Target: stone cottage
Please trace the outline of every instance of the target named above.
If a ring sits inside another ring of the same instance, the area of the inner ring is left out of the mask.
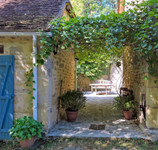
[[[0,84],[1,86],[0,91],[5,91],[0,93],[0,118],[4,118],[0,122],[0,139],[4,139],[8,138],[8,133],[6,132],[12,125],[14,119],[21,117],[25,115],[35,117],[33,118],[40,121],[45,124],[45,129],[48,131],[55,125],[60,118],[58,107],[58,96],[69,89],[75,89],[75,79],[76,77],[75,72],[76,64],[74,54],[73,52],[69,52],[63,51],[56,55],[52,54],[51,55],[44,65],[38,68],[34,66],[33,69],[35,82],[33,86],[36,90],[32,93],[35,98],[33,102],[33,110],[29,104],[29,100],[31,95],[28,94],[29,89],[25,85],[26,77],[25,79],[24,74],[36,61],[35,55],[39,53],[41,44],[40,43],[40,36],[41,34],[37,31],[40,29],[45,29],[49,28],[49,22],[54,18],[59,18],[63,16],[70,18],[75,17],[75,14],[71,12],[72,8],[71,3],[67,0],[26,0],[6,0],[2,0],[0,4]],[[10,95],[9,90],[13,93],[11,93],[12,100],[7,101],[6,96]],[[10,68],[7,71],[7,64],[12,64]],[[3,85],[3,80],[6,85]],[[7,125],[9,121],[9,126]]]

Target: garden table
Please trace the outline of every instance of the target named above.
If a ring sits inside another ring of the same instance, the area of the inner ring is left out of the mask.
[[[96,84],[88,84],[92,87],[91,88],[92,93],[94,88],[96,93],[97,91],[97,89],[105,89],[106,93],[107,96],[108,89],[111,93],[112,86],[113,85],[109,83],[105,84],[102,84],[98,83],[100,84],[94,83]]]

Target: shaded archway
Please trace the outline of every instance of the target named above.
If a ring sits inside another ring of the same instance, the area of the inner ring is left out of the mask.
[[[85,17],[81,18],[77,18],[70,20],[66,21],[62,19],[58,19],[52,22],[50,28],[51,32],[51,36],[47,35],[43,37],[41,41],[44,45],[44,49],[38,57],[38,62],[43,65],[44,59],[48,57],[52,51],[56,54],[62,49],[70,51],[70,50],[74,50],[76,53],[76,57],[80,59],[82,63],[83,62],[88,60],[90,61],[99,59],[102,54],[106,55],[106,59],[112,60],[116,60],[120,59],[123,53],[123,47],[130,46],[138,56],[138,60],[136,61],[141,61],[143,58],[149,66],[148,70],[149,74],[155,76],[156,72],[152,69],[153,63],[158,62],[157,61],[157,57],[154,57],[154,62],[153,61],[153,57],[155,54],[157,46],[155,42],[155,38],[156,24],[154,26],[150,19],[154,18],[154,14],[156,14],[156,10],[152,8],[152,13],[150,13],[150,9],[146,9],[148,3],[144,3],[143,5],[137,5],[136,9],[125,12],[121,14],[111,14],[107,16],[102,15],[102,16],[95,18],[87,18]],[[145,17],[144,14],[146,13],[148,14]],[[153,28],[148,27],[151,25]]]

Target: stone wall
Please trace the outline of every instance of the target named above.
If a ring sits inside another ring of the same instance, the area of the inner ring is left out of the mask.
[[[75,80],[76,76],[75,71],[75,65],[74,53],[72,52],[61,51],[58,55],[51,54],[48,60],[46,60],[45,64],[38,68],[38,106],[37,110],[38,114],[38,120],[44,124],[47,131],[51,129],[56,123],[60,118],[60,111],[58,111],[58,96],[70,89],[75,89]],[[30,102],[27,100],[30,100],[32,95],[27,94],[29,90],[25,85],[26,78],[25,80],[24,74],[29,68],[33,66],[32,59],[33,46],[33,42],[32,37],[4,37],[0,36],[0,45],[4,45],[4,55],[15,55],[15,87],[14,110],[14,119],[24,116],[32,116],[33,112],[30,106]],[[69,18],[69,13],[65,9],[63,9],[61,13],[58,17],[65,16],[68,21]],[[40,38],[38,38],[38,52],[40,52]],[[61,115],[63,112],[61,109]]]
[[[130,47],[126,47],[124,52],[123,61],[123,86],[129,88],[127,89],[133,90],[134,96],[136,101],[140,104],[140,103],[142,99],[142,94],[145,94],[145,89],[144,74],[142,70],[142,64],[143,62],[138,63],[138,60],[136,55],[135,54],[134,49],[133,51]],[[139,108],[137,109],[138,115],[138,117],[140,117],[142,123],[144,121],[144,117],[140,111],[139,112]]]
[[[26,78],[25,80],[24,73],[33,65],[32,62],[32,37],[2,37],[1,35],[0,40],[0,45],[4,45],[4,55],[14,55],[15,57],[15,66],[14,81],[15,79],[14,92],[15,95],[14,100],[14,118],[18,118],[24,116],[24,115],[31,116],[32,116],[32,107],[31,109],[29,100],[32,98],[27,94],[28,92],[28,90],[25,85]]]
[[[147,114],[146,121],[146,126],[149,128],[154,128],[158,129],[158,83],[154,83],[155,79],[156,80],[158,81],[158,78],[155,78],[149,75],[148,76],[149,79],[145,81],[146,91],[146,116]]]
[[[140,103],[141,99],[141,94],[145,94],[144,85],[144,79],[142,77],[141,67],[140,64],[137,63],[137,58],[134,52],[130,47],[126,47],[124,52],[123,63],[123,86],[126,87],[134,92],[134,96],[136,101],[139,103]],[[138,118],[140,115],[139,108],[138,110],[137,108],[138,114]],[[143,117],[145,116],[142,116],[142,120],[144,119]]]
[[[91,89],[89,85],[90,84],[94,82],[92,81],[88,78],[89,77],[82,75],[84,74],[79,74],[77,81],[77,87],[82,89],[84,91],[90,91]]]
[[[38,69],[38,80],[39,84],[38,93],[38,116],[41,122],[45,123],[45,124],[47,128],[45,129],[49,130],[59,121],[61,116],[62,116],[63,119],[65,116],[64,112],[65,113],[62,109],[58,110],[59,103],[58,98],[61,94],[65,93],[69,89],[73,90],[75,87],[75,63],[74,54],[72,51],[68,52],[62,50],[59,52],[60,53],[55,55],[52,53],[48,60],[46,60],[45,64]]]
[[[144,71],[142,71],[142,67],[145,62],[141,61],[142,62],[138,61],[137,56],[136,56],[134,51],[129,47],[126,47],[123,59],[123,74],[124,86],[132,90],[133,90],[135,98],[139,103],[140,105],[142,102],[143,95],[145,95],[144,100],[146,100],[146,119],[144,119],[143,113],[139,111],[139,107],[138,110],[138,114],[140,121],[140,123],[145,123],[145,125],[149,128],[158,128],[158,95],[157,97],[158,89],[158,83],[156,83],[155,85],[154,80],[158,80],[157,78],[154,78],[149,75],[148,74],[146,67]],[[148,76],[148,80],[144,80],[144,75]]]
[[[52,61],[54,57],[54,62],[55,66],[54,67],[54,71],[53,80],[55,81],[54,84],[54,88],[55,88],[52,94],[53,95],[52,102],[52,109],[57,111],[51,114],[50,113],[50,119],[52,118],[53,121],[51,125],[52,126],[54,126],[56,122],[53,122],[55,121],[58,121],[61,117],[61,119],[65,118],[65,111],[60,108],[59,113],[57,108],[58,106],[58,96],[59,96],[69,90],[71,90],[75,89],[75,79],[76,75],[75,74],[75,66],[76,68],[74,53],[72,52],[61,51],[60,53],[54,56],[52,56]],[[55,118],[51,117],[52,116],[53,115],[55,117],[55,115],[58,116],[54,121]]]
[[[133,51],[130,47],[126,47],[124,52],[123,63],[123,85],[128,88],[132,90],[133,90],[135,97],[136,100],[139,101],[140,101],[140,98],[141,94],[145,93],[145,87],[144,83],[145,85],[144,78],[144,72],[142,70],[142,66],[143,62],[138,62],[137,56],[135,54],[134,49]]]
[[[52,128],[60,117],[58,110],[58,96],[63,93],[70,89],[75,89],[75,61],[73,52],[67,52],[63,50],[58,54],[54,56],[53,52],[44,65],[38,68],[38,120],[42,122],[45,126],[45,129],[48,130]],[[24,73],[33,66],[32,59],[32,36],[28,37],[0,37],[0,45],[4,45],[4,55],[15,55],[15,71],[14,75],[15,85],[14,90],[15,88],[14,109],[14,119],[27,115],[28,116],[32,116],[32,108],[30,105],[30,100],[32,95],[27,94],[29,90],[25,85],[26,78],[24,77]],[[38,51],[40,51],[40,43],[38,38]],[[60,84],[62,80],[62,85]]]

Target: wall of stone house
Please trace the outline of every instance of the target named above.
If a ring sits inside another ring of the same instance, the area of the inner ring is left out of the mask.
[[[146,120],[146,126],[149,128],[153,128],[158,129],[158,83],[155,83],[154,80],[157,80],[158,82],[158,78],[153,77],[150,75],[148,75],[148,77],[149,79],[145,81],[146,91],[146,117],[147,115]]]
[[[58,107],[58,97],[60,94],[61,79],[63,81],[62,86],[61,93],[65,92],[69,89],[75,89],[75,71],[74,73],[75,67],[75,63],[74,56],[73,52],[63,51],[56,55],[51,55],[44,65],[38,68],[38,120],[42,122],[45,126],[46,131],[47,130],[54,126],[57,121]],[[15,96],[14,101],[14,119],[24,116],[32,116],[32,108],[30,105],[30,100],[32,95],[28,95],[29,89],[25,85],[26,78],[24,77],[24,73],[33,66],[32,59],[32,37],[0,37],[0,45],[4,45],[4,55],[15,55],[15,70],[14,77],[15,83],[14,92]],[[38,51],[40,45],[38,40]],[[59,118],[60,120],[60,115]]]
[[[26,88],[25,84],[26,78],[25,80],[24,74],[31,66],[32,68],[32,38],[30,37],[4,37],[0,36],[0,45],[4,45],[4,55],[14,55],[15,57],[15,64],[14,81],[15,79],[14,92],[15,95],[14,100],[14,117],[15,119],[26,115],[28,116],[32,116],[32,107],[31,109],[30,104],[29,100],[31,99],[31,94],[30,96],[26,93],[28,93],[28,88]]]
[[[123,61],[123,86],[128,88],[132,90],[133,90],[135,97],[136,100],[139,101],[141,96],[141,94],[145,94],[145,87],[144,76],[144,72],[142,70],[142,66],[144,62],[140,62],[139,60],[139,63],[136,55],[134,51],[130,47],[126,47],[124,52]]]
[[[130,47],[126,47],[124,52],[123,61],[123,86],[129,88],[127,89],[133,90],[133,93],[136,101],[140,104],[142,99],[142,94],[145,94],[146,92],[144,77],[144,72],[142,70],[142,66],[143,62],[138,63],[138,61],[137,57],[135,53]],[[139,118],[141,123],[145,122],[143,114],[139,109],[139,104],[137,110],[138,119]]]
[[[138,108],[138,112],[138,116],[140,120],[140,123],[144,123],[148,128],[158,128],[158,95],[157,97],[158,89],[158,83],[156,83],[155,85],[154,80],[158,80],[158,78],[151,77],[146,70],[147,70],[145,67],[145,71],[142,71],[142,66],[144,62],[143,61],[138,64],[137,57],[134,52],[130,47],[126,47],[126,48],[123,59],[123,74],[124,86],[132,90],[133,90],[134,94],[136,100],[141,104],[142,100],[142,94],[146,95],[145,96],[146,104],[146,119],[144,119],[142,112],[141,113]],[[148,80],[144,80],[144,75],[148,76]]]
[[[57,77],[53,80],[55,80],[55,90],[53,94],[54,96],[54,101],[55,99],[57,103],[58,101],[58,96],[59,96],[69,90],[71,90],[75,89],[75,80],[76,76],[75,72],[76,64],[74,54],[74,52],[70,51],[71,52],[61,51],[58,55],[54,56],[55,60],[55,77]],[[65,119],[65,112],[61,107],[59,111],[60,115],[58,118]],[[53,107],[57,107],[55,106],[53,105]],[[61,83],[62,80],[62,85]],[[60,89],[61,87],[61,91]]]
[[[45,121],[46,126],[46,130],[50,130],[61,118],[65,118],[65,113],[63,109],[58,110],[59,104],[59,102],[58,97],[65,92],[70,89],[71,90],[75,89],[75,76],[76,78],[75,71],[75,66],[76,66],[74,54],[75,53],[71,51],[69,52],[62,50],[57,54],[55,55],[52,53],[48,60],[46,60],[45,64],[38,68],[38,87],[39,85],[38,92],[38,116],[40,121]],[[40,49],[40,42],[38,45],[38,49]]]
[[[54,126],[57,121],[58,107],[58,97],[60,94],[60,85],[62,79],[62,88],[61,93],[65,92],[69,89],[75,89],[75,67],[74,52],[66,52],[64,51],[59,54],[55,56],[52,54],[45,64],[38,68],[38,120],[42,122],[45,126],[45,129],[48,130]],[[4,55],[14,55],[15,57],[15,85],[14,90],[15,88],[14,109],[14,119],[24,116],[32,116],[33,112],[29,101],[33,95],[28,95],[29,89],[25,85],[26,78],[24,77],[24,73],[33,66],[32,59],[32,51],[33,53],[32,44],[32,37],[6,37],[0,36],[0,45],[4,45]],[[69,20],[68,12],[64,10],[61,14],[61,16],[66,16]],[[38,40],[38,51],[40,51],[40,37]],[[60,120],[60,114],[59,117]]]
[[[39,121],[42,121],[45,125],[46,130],[49,131],[61,118],[65,118],[65,112],[61,108],[59,109],[58,110],[59,106],[58,96],[70,89],[75,89],[76,73],[76,64],[74,54],[73,52],[67,52],[63,50],[59,54],[55,55],[52,53],[48,60],[45,60],[45,64],[38,68],[38,117]],[[66,20],[69,20],[69,15],[68,13],[64,8],[58,17],[66,16]],[[40,36],[38,39],[38,52],[40,52],[40,45],[41,47],[40,40]],[[65,5],[63,8],[67,7]]]

